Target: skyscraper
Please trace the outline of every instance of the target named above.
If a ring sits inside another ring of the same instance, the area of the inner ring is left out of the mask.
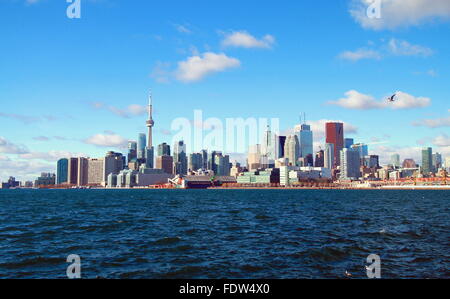
[[[425,175],[429,175],[432,171],[433,173],[432,156],[432,148],[425,148],[423,149],[422,150],[422,173]]]
[[[358,150],[356,149],[349,149],[345,148],[340,151],[341,156],[340,160],[341,172],[341,179],[348,180],[353,179],[357,179],[361,177],[360,166],[360,154]]]
[[[68,172],[68,183],[71,185],[77,185],[78,181],[78,158],[71,158],[69,159]]]
[[[88,175],[87,184],[90,185],[100,186],[103,182],[103,177],[104,171],[103,166],[104,168],[104,159],[94,159],[90,158],[89,160],[88,158]]]
[[[270,126],[267,126],[267,129],[264,135],[262,147],[261,148],[262,152],[262,156],[264,156],[266,160],[275,160],[276,156],[275,137],[275,135],[271,133]]]
[[[314,166],[317,167],[324,167],[324,150],[321,150],[316,153],[315,163]]]
[[[130,162],[137,158],[137,142],[135,141],[129,141],[128,144],[128,162]]]
[[[179,141],[175,143],[174,148],[174,162],[175,174],[187,175],[188,165],[186,150],[186,146],[183,141]]]
[[[202,168],[202,161],[203,163],[202,154],[200,153],[191,153],[189,156],[189,165],[188,167],[190,171],[197,171]]]
[[[146,140],[146,136],[144,133],[140,133],[138,137],[137,146],[137,158],[142,160],[145,159],[145,154]]]
[[[334,156],[335,160],[334,162],[334,166],[336,166],[340,165],[340,152],[344,147],[344,125],[345,124],[341,123],[329,122],[331,123],[326,123],[326,143],[332,143],[334,146]]]
[[[103,184],[107,183],[108,176],[111,174],[117,175],[120,171],[124,169],[123,164],[123,158],[122,154],[113,152],[114,151],[109,151],[106,155],[103,161],[104,162],[103,171],[104,171],[103,176]]]
[[[324,156],[324,167],[329,169],[333,169],[334,167],[334,160],[335,162],[334,153],[334,144],[330,143],[326,143],[325,147]]]
[[[171,154],[170,147],[171,146],[166,143],[161,143],[163,144],[158,145],[158,151],[157,155],[160,156],[170,156]]]
[[[77,178],[78,178],[77,182],[77,186],[84,186],[88,185],[88,159],[83,157],[79,157],[78,160],[78,173]]]
[[[433,169],[436,173],[443,165],[442,156],[441,154],[436,152],[436,153],[432,155],[432,159]]]
[[[313,155],[313,133],[311,129],[310,125],[305,124],[301,124],[299,132],[298,130],[299,148],[299,157],[307,158],[310,163],[312,161],[309,161]],[[310,158],[307,157],[311,154]]]
[[[345,138],[344,141],[344,147],[347,148],[351,148],[351,147],[354,143],[354,139],[352,138]]]
[[[164,155],[162,156],[158,156],[156,159],[156,168],[164,170],[165,173],[169,174],[173,174],[173,157],[171,156]]]
[[[69,160],[65,158],[58,160],[57,165],[57,172],[56,183],[59,185],[63,184],[68,182],[68,174],[69,164]]]
[[[283,157],[285,156],[284,149],[286,140],[286,136],[277,136],[278,140],[277,139],[278,149],[277,154],[278,152],[277,159],[285,158]]]
[[[285,158],[287,158],[290,165],[295,166],[298,164],[299,154],[299,143],[298,136],[296,135],[289,135],[286,140],[284,152],[285,152]]]
[[[215,173],[217,177],[218,176],[229,176],[230,174],[230,159],[228,155],[225,155],[225,156],[221,153],[220,153],[215,156],[215,164],[217,165],[217,169]]]
[[[398,168],[401,166],[400,163],[400,155],[398,154],[392,154],[391,157],[391,165],[392,163],[393,167]]]
[[[208,152],[207,150],[203,150],[201,151],[202,157],[202,168],[206,170],[207,168],[208,170]]]
[[[261,165],[261,145],[257,144],[259,145],[254,145],[249,147],[248,155],[247,160],[248,168],[250,171],[259,169]]]

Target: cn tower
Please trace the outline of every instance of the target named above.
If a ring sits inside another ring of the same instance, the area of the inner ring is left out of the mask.
[[[148,114],[148,120],[146,121],[146,125],[148,129],[148,135],[147,148],[150,149],[153,147],[152,134],[152,129],[154,125],[154,121],[152,117],[152,93],[151,90],[149,95]]]

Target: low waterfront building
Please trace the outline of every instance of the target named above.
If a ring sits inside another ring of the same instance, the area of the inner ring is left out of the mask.
[[[237,183],[240,184],[279,184],[280,182],[280,169],[276,168],[272,168],[274,169],[259,170],[240,174],[237,178]]]
[[[37,188],[46,187],[50,186],[55,185],[56,181],[56,175],[51,173],[41,173],[41,176],[36,179],[34,185]]]
[[[16,188],[20,186],[20,182],[15,180],[15,178],[11,176],[8,180],[7,182],[1,184],[1,189],[7,189]]]
[[[294,183],[304,180],[314,180],[325,179],[329,180],[332,178],[332,174],[331,169],[326,168],[322,167],[302,167],[288,166],[284,166],[280,168],[280,186],[288,186]]]

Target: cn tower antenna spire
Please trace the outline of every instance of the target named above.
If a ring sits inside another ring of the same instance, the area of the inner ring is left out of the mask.
[[[149,95],[148,114],[148,119],[146,123],[146,125],[148,129],[148,135],[147,146],[149,149],[153,147],[152,130],[152,129],[154,125],[154,121],[152,117],[152,101],[153,103],[152,96],[152,92],[150,89]]]

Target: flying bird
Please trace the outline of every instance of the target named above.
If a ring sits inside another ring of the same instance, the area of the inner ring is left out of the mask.
[[[388,99],[389,102],[394,102],[395,101],[395,97],[398,95],[395,94],[390,97]]]

